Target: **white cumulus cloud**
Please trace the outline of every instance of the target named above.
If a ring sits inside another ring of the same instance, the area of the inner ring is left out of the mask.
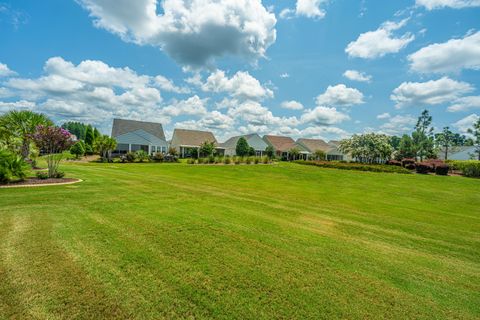
[[[365,73],[354,70],[348,70],[344,72],[343,76],[350,80],[354,81],[363,82],[370,82],[372,78],[370,75],[365,74]]]
[[[396,104],[397,109],[407,106],[415,106],[436,105],[454,101],[467,93],[473,91],[473,87],[469,83],[456,81],[444,76],[443,78],[420,83],[418,82],[404,82],[392,92],[391,98]]]
[[[6,77],[16,75],[16,73],[14,71],[10,70],[8,66],[6,64],[0,63],[0,77]]]
[[[297,0],[295,9],[288,8],[284,9],[280,12],[280,18],[285,19],[289,19],[295,16],[302,16],[310,18],[319,19],[323,18],[326,14],[325,10],[321,8],[321,5],[327,1],[323,0]]]
[[[452,126],[458,130],[460,132],[464,134],[467,134],[468,130],[473,128],[474,123],[476,123],[480,117],[476,114],[472,114],[452,124]]]
[[[453,104],[447,108],[447,111],[452,112],[456,112],[467,111],[471,109],[480,109],[480,96],[466,96],[455,100]]]
[[[294,110],[302,110],[304,107],[301,103],[297,101],[292,100],[290,101],[285,101],[281,103],[281,107],[285,109]]]
[[[399,37],[394,36],[394,31],[398,30],[406,25],[408,19],[405,19],[397,23],[390,21],[385,22],[376,30],[360,34],[357,40],[349,43],[345,51],[350,57],[355,57],[367,59],[372,59],[382,57],[387,54],[396,53],[407,46],[411,42],[415,39],[415,36],[408,32]]]
[[[408,56],[410,62],[410,66],[413,71],[424,73],[441,73],[458,72],[464,69],[471,69],[476,70],[480,69],[480,31],[460,39],[452,39],[444,43],[438,43],[427,46]]]
[[[227,55],[238,56],[255,60],[261,57],[265,57],[268,47],[276,41],[276,20],[275,15],[267,10],[262,4],[261,0],[165,0],[161,1],[153,0],[77,0],[83,7],[87,9],[94,20],[94,25],[120,36],[123,40],[133,42],[140,45],[152,45],[158,47],[182,65],[196,68],[211,65],[215,59]]]
[[[364,103],[363,99],[364,99],[363,93],[354,88],[347,88],[344,84],[340,84],[335,86],[329,86],[323,94],[319,95],[316,99],[317,105],[340,106],[344,107],[356,105]]]
[[[320,126],[327,126],[343,122],[350,119],[348,115],[337,110],[337,109],[333,107],[319,106],[315,107],[317,108],[307,110],[302,116],[301,119],[302,123],[319,125]]]
[[[217,70],[208,77],[206,81],[202,86],[202,90],[206,92],[211,92],[220,93],[222,92],[230,94],[233,98],[259,100],[273,97],[273,91],[264,86],[255,78],[247,72],[239,71],[229,79],[222,70]]]
[[[459,9],[471,7],[479,7],[480,5],[480,0],[416,0],[416,5],[425,7],[427,10],[431,10],[444,8],[448,8]]]

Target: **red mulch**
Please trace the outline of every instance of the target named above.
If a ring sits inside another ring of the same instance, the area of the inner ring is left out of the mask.
[[[22,181],[16,181],[5,184],[0,184],[0,186],[24,186],[33,185],[52,184],[65,183],[70,182],[74,182],[78,181],[78,179],[68,178],[64,178],[56,179],[52,178],[46,179],[30,178],[28,178]]]

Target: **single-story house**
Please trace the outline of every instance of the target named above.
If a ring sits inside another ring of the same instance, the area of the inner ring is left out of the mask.
[[[112,133],[111,135],[117,142],[117,149],[112,154],[117,155],[125,154],[128,152],[133,152],[139,150],[143,150],[149,154],[160,153],[168,153],[168,145],[164,133],[162,125],[159,123],[148,122],[120,119],[113,119]]]
[[[331,141],[328,143],[321,139],[311,139],[301,138],[297,140],[297,144],[301,145],[306,149],[313,155],[316,151],[323,151],[326,155],[326,160],[332,161],[336,161],[347,160],[348,156],[342,153],[338,148],[339,142],[337,141]]]
[[[475,151],[476,147],[472,146],[454,146],[449,148],[448,155],[447,154],[448,160],[474,160],[478,159],[478,154],[475,154]],[[445,150],[446,149],[442,148],[438,151],[438,159],[445,160]]]
[[[257,134],[247,134],[249,135],[236,136],[229,139],[220,145],[222,147],[225,149],[225,155],[232,156],[236,155],[236,148],[238,141],[241,137],[245,138],[247,142],[250,147],[254,148],[256,156],[262,156],[265,154],[265,150],[269,145]]]
[[[194,152],[198,154],[200,146],[206,141],[213,142],[216,147],[217,154],[224,154],[224,149],[218,144],[217,140],[212,132],[195,130],[179,129],[174,129],[174,130],[171,142],[171,147],[176,149],[181,158],[185,158],[195,156]]]
[[[276,155],[282,158],[290,159],[290,152],[292,149],[296,149],[299,151],[301,159],[307,159],[310,153],[306,148],[299,144],[298,144],[290,137],[283,136],[265,135],[263,138],[264,141],[275,150]]]

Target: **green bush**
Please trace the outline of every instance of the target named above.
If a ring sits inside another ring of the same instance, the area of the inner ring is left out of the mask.
[[[152,160],[156,162],[163,162],[165,159],[165,157],[163,153],[159,152],[155,153],[152,157]]]
[[[469,177],[474,177],[479,178],[480,176],[480,161],[476,160],[468,160],[464,161],[456,160],[449,160],[445,162],[450,165],[450,167],[454,170],[458,170],[462,172],[464,176]]]
[[[245,161],[246,164],[251,164],[252,162],[252,161],[251,157],[247,157]]]
[[[136,158],[137,158],[135,153],[131,152],[128,152],[125,156],[125,160],[128,162],[135,162]]]
[[[231,164],[231,158],[227,156],[227,157],[224,158],[224,164],[228,165]]]
[[[257,164],[259,164],[260,160],[260,158],[259,157],[255,157],[254,159],[254,163]]]
[[[214,164],[215,162],[215,157],[212,155],[210,155],[207,160],[209,164]]]
[[[37,171],[36,174],[36,176],[38,179],[45,180],[49,178],[48,173],[49,172],[43,171]]]
[[[195,159],[190,158],[188,159],[187,160],[187,164],[191,164],[191,165],[195,164]]]
[[[269,162],[269,157],[268,156],[264,156],[262,160],[263,164],[268,164]]]
[[[436,175],[440,175],[444,176],[448,175],[449,170],[449,166],[445,164],[437,164],[435,168],[435,171]]]
[[[136,158],[141,162],[147,161],[149,160],[149,156],[148,153],[143,150],[137,150],[135,153]]]
[[[25,179],[26,175],[28,171],[28,165],[21,156],[5,150],[0,150],[0,182],[5,183],[9,182],[16,179],[22,180]]]
[[[302,165],[308,165],[326,168],[340,169],[345,170],[353,170],[375,172],[396,173],[405,174],[409,174],[412,172],[402,167],[377,164],[369,164],[341,162],[337,162],[311,161],[299,160],[293,162]]]

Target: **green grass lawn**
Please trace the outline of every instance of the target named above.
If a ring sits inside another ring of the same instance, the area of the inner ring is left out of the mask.
[[[183,164],[86,164],[63,164],[68,176],[81,178],[85,181],[76,185],[35,188],[0,189],[0,319],[94,319],[117,318],[160,319],[164,318],[283,319],[480,319],[480,180],[457,177],[419,176],[346,171],[289,164],[248,166],[190,166]]]

